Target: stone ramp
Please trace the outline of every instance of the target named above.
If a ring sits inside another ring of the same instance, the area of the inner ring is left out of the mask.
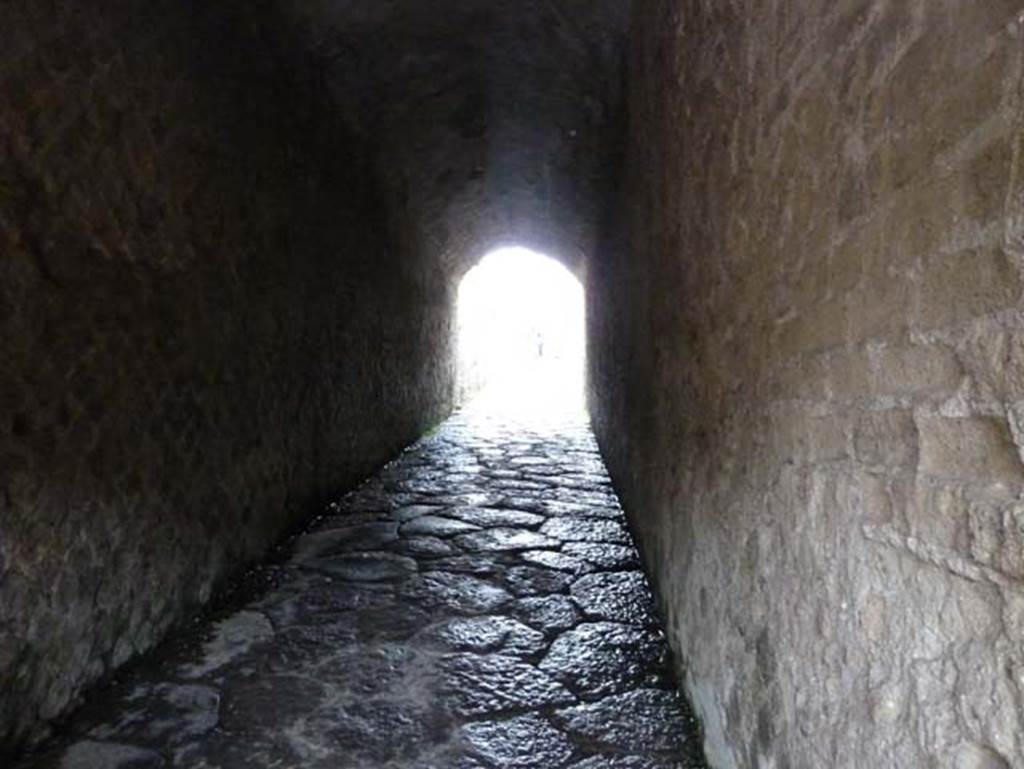
[[[60,739],[23,763],[23,767],[146,769],[151,767],[369,769],[686,769],[703,766],[695,722],[677,692],[665,643],[631,539],[585,419],[531,426],[469,414],[454,417],[337,504],[296,539],[288,561],[262,570],[271,587],[233,612],[224,612],[198,628],[195,638],[174,641],[92,700],[69,725]]]

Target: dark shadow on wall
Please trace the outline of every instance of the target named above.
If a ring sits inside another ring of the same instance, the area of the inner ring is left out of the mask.
[[[86,687],[158,641],[173,623],[207,599],[226,576],[259,554],[318,501],[371,471],[448,412],[452,395],[448,287],[427,264],[404,255],[370,169],[375,147],[355,135],[328,99],[317,55],[297,47],[288,20],[276,3],[67,2],[57,17],[31,0],[17,0],[0,8],[0,40],[10,63],[0,74],[0,115],[9,154],[0,175],[0,595],[0,744],[8,749],[44,734],[42,724],[68,710]]]

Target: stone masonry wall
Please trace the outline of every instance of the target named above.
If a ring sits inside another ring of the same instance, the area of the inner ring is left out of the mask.
[[[449,288],[418,255],[396,253],[400,234],[382,209],[367,165],[375,150],[352,139],[324,99],[320,64],[312,54],[296,48],[272,3],[111,2],[12,0],[0,6],[0,503],[0,751],[40,734],[40,723],[66,711],[86,685],[152,645],[235,568],[261,553],[323,495],[366,474],[446,413],[451,397]]]
[[[716,768],[906,767],[1001,769],[1024,765],[1024,315],[1021,300],[1024,245],[1021,72],[1024,26],[1019,3],[997,0],[653,0],[636,5],[629,82],[628,144],[617,216],[588,272],[592,407],[602,446],[658,587],[689,691],[704,722],[709,759]]]

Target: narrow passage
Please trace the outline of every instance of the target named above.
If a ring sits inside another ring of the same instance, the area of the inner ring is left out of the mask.
[[[585,418],[531,426],[469,412],[456,416],[334,506],[296,541],[288,561],[263,569],[273,585],[266,593],[200,627],[195,641],[170,644],[92,702],[71,722],[61,743],[25,766],[227,769],[246,767],[472,769],[517,767],[547,769],[682,769],[703,766],[693,721],[677,693],[647,584]]]

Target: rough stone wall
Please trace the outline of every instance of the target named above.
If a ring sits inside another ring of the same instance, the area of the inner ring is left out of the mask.
[[[64,712],[87,684],[155,643],[171,624],[208,597],[219,579],[264,549],[321,496],[366,474],[444,414],[451,400],[449,287],[425,259],[398,250],[402,223],[389,218],[367,168],[376,151],[352,139],[344,118],[326,102],[322,63],[290,33],[273,3],[112,2],[11,0],[0,7],[0,505],[0,750],[38,734],[40,722]]]
[[[686,685],[703,719],[709,759],[716,768],[944,767],[997,769],[1024,765],[1024,318],[1021,301],[1024,248],[1021,73],[1024,29],[1019,3],[969,0],[653,0],[636,5],[629,79],[628,147],[617,217],[588,271],[592,408],[601,443],[667,610],[672,641],[686,664]]]

